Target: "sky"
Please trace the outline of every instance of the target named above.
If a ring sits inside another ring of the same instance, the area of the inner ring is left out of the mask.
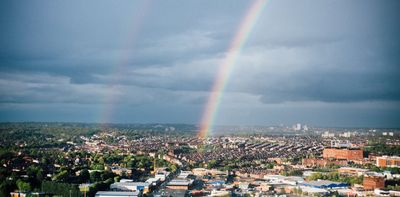
[[[69,1],[49,0],[41,1],[3,0],[0,4],[0,121],[41,121],[131,123],[199,123],[219,67],[224,58],[239,26],[253,1],[247,0],[214,0],[192,1],[183,0],[117,1]],[[383,0],[308,0],[302,1],[268,0],[244,43],[234,65],[215,116],[215,125],[271,125],[300,123],[318,126],[351,127],[400,127],[400,20],[400,1]]]

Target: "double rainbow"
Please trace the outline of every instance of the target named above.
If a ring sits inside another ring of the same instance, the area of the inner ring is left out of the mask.
[[[237,58],[240,54],[241,49],[245,43],[258,18],[266,4],[266,0],[255,0],[251,5],[237,30],[235,35],[226,53],[226,55],[219,66],[219,69],[205,107],[200,125],[200,129],[198,133],[198,138],[206,138],[212,128],[216,114],[217,114],[219,105],[220,105],[224,90],[227,83],[231,74]]]

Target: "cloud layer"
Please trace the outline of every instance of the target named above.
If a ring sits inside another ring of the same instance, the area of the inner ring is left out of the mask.
[[[251,1],[206,1],[198,2],[176,1],[160,2],[146,1],[98,2],[91,1],[79,2],[36,2],[2,1],[0,7],[0,108],[0,121],[37,121],[48,120],[55,121],[174,122],[197,123],[200,117],[220,63],[226,55],[226,50]],[[334,126],[399,126],[400,98],[400,55],[400,28],[398,24],[400,3],[396,1],[315,1],[297,2],[276,0],[268,2],[239,56],[227,86],[217,118],[217,124],[272,124],[302,122],[319,125]]]

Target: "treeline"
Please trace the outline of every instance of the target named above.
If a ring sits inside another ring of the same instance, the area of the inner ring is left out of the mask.
[[[352,185],[357,184],[362,184],[363,182],[363,176],[349,176],[341,175],[337,172],[324,173],[316,172],[318,173],[313,173],[312,175],[308,177],[308,180],[320,180],[318,179],[324,180],[328,180],[336,182],[342,182],[347,183]]]
[[[69,197],[71,196],[76,197],[83,197],[83,194],[80,192],[78,184],[61,183],[50,181],[43,181],[42,184],[41,191],[46,193],[49,194],[60,195],[58,196]]]
[[[378,155],[391,155],[389,156],[396,155],[400,155],[400,146],[391,146],[381,143],[377,144],[373,144],[365,148],[365,149],[368,153],[372,153]]]
[[[83,197],[85,192],[86,192],[86,196],[90,197],[94,197],[97,192],[100,191],[107,191],[112,183],[114,183],[114,179],[111,178],[104,181],[97,182],[93,184],[89,185],[85,188],[79,188],[79,184],[62,183],[51,181],[43,181],[42,184],[41,191],[46,193],[47,194],[51,194],[59,196],[68,197]]]

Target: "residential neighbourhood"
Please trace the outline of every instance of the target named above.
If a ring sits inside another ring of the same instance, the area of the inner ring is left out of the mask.
[[[399,165],[400,139],[397,131],[391,136],[384,135],[384,131],[364,130],[344,131],[329,128],[330,136],[326,137],[326,131],[310,127],[307,131],[288,130],[283,133],[269,132],[269,127],[264,133],[260,132],[253,135],[230,135],[211,136],[205,139],[199,138],[190,130],[181,131],[177,128],[173,133],[162,130],[150,134],[123,128],[114,128],[107,131],[100,129],[92,133],[76,126],[75,130],[81,129],[80,134],[56,134],[52,131],[32,133],[38,137],[46,134],[47,138],[37,144],[25,138],[16,138],[3,132],[4,137],[2,142],[19,149],[8,149],[3,146],[2,161],[2,176],[6,178],[2,183],[4,195],[19,196],[29,195],[38,196],[209,196],[272,196],[276,195],[297,196],[344,196],[399,195],[400,175]],[[28,127],[43,128],[43,125],[37,124]],[[3,128],[11,129],[10,125],[2,124]],[[65,126],[57,126],[52,129],[59,130]],[[343,136],[343,133],[350,133],[351,137]],[[148,125],[149,132],[154,126]],[[23,129],[28,125],[18,125]],[[157,127],[171,127],[158,125]]]

